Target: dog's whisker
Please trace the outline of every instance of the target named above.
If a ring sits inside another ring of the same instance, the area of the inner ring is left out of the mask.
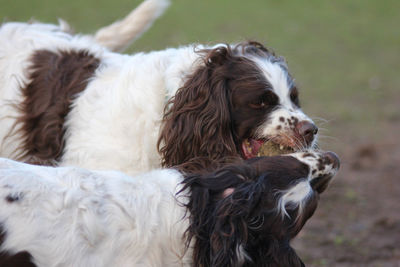
[[[312,117],[310,118],[314,121],[321,123],[329,123],[332,121],[321,117],[310,116]]]
[[[319,139],[328,139],[336,141],[340,141],[340,139],[332,136],[324,135],[319,135]]]
[[[322,132],[327,131],[329,130],[327,128],[319,127],[318,130],[319,128],[318,133],[319,134],[322,130]]]

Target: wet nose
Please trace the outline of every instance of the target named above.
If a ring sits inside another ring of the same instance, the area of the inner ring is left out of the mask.
[[[318,129],[316,125],[309,121],[305,120],[297,123],[296,128],[298,133],[304,140],[307,146],[309,146],[313,141],[315,136],[318,132]]]

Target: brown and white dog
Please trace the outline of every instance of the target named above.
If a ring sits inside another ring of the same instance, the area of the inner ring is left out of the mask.
[[[57,266],[61,267],[152,266],[209,266],[220,267],[243,266],[266,267],[299,267],[304,265],[290,245],[290,240],[295,237],[316,209],[319,196],[339,168],[339,161],[336,155],[330,152],[298,152],[289,156],[259,157],[225,167],[210,173],[186,175],[172,169],[158,170],[132,177],[116,171],[90,171],[74,167],[57,168],[31,165],[0,158],[0,267],[46,267]]]
[[[202,169],[217,161],[226,161],[239,157],[246,159],[257,156],[260,145],[270,141],[287,153],[312,148],[316,145],[317,128],[309,117],[304,114],[300,108],[298,90],[284,60],[257,42],[247,42],[234,45],[220,44],[212,46],[192,45],[147,53],[125,55],[112,52],[105,46],[115,50],[125,46],[130,38],[118,40],[113,44],[107,43],[114,28],[106,28],[94,36],[70,35],[59,26],[43,24],[5,23],[0,28],[0,156],[32,163],[63,166],[72,165],[95,169],[116,169],[132,174],[160,167],[180,166],[186,170]],[[113,25],[123,29],[130,20],[123,20]]]

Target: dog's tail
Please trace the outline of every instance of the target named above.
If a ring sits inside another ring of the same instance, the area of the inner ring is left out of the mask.
[[[169,5],[169,0],[146,0],[127,15],[124,19],[117,21],[110,25],[102,28],[97,31],[94,36],[95,41],[111,50],[120,52],[124,50],[146,31],[158,17],[160,17]]]

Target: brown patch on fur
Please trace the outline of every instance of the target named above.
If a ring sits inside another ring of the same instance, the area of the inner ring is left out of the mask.
[[[85,50],[52,52],[47,50],[38,50],[33,55],[31,59],[32,64],[29,68],[29,83],[26,87],[21,89],[24,100],[18,108],[22,115],[18,118],[17,123],[21,125],[18,129],[24,140],[19,159],[32,163],[46,165],[50,165],[60,158],[62,154],[64,145],[63,137],[65,132],[64,125],[65,118],[70,110],[70,106],[75,96],[86,88],[89,80],[93,75],[99,65],[100,60]]]

